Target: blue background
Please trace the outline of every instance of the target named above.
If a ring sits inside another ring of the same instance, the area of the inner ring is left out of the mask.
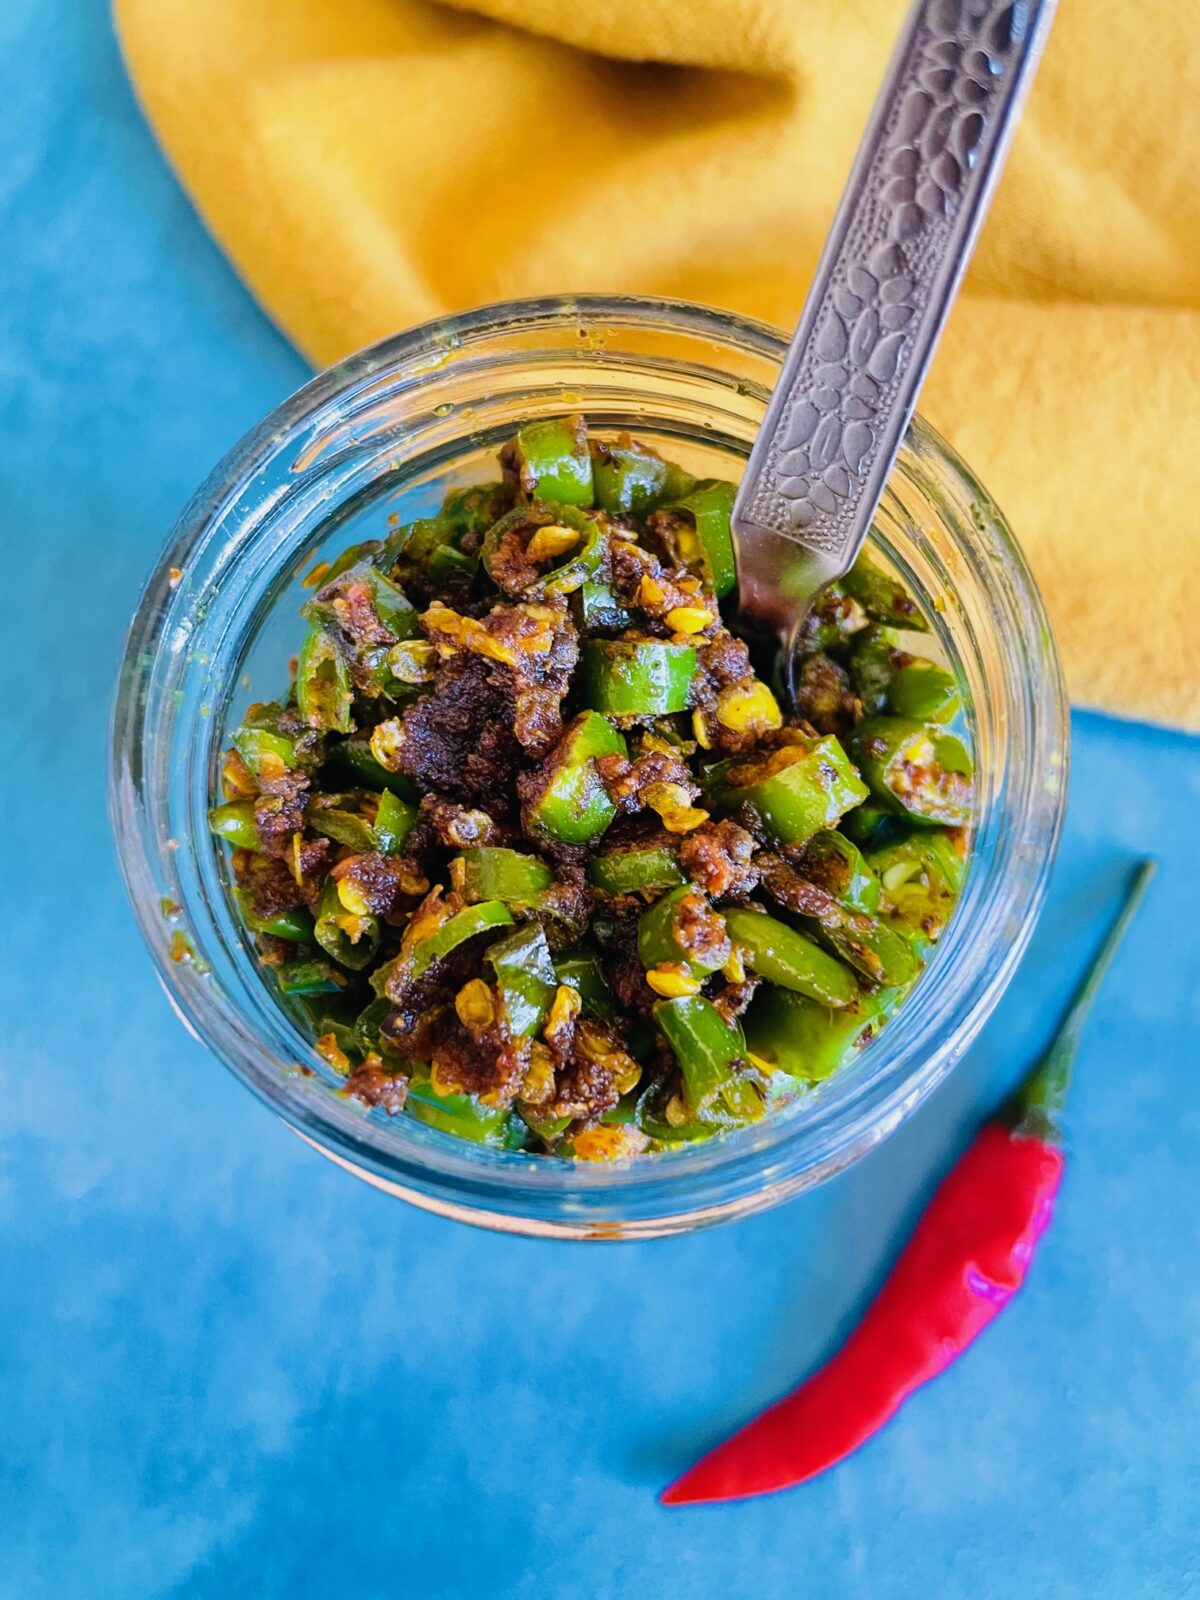
[[[1200,744],[1080,714],[1067,838],[1033,953],[972,1055],[934,1101],[873,1158],[812,1196],[737,1227],[672,1242],[591,1249],[508,1240],[430,1218],[361,1186],[306,1149],[179,1029],[152,977],[119,884],[103,806],[105,716],[121,638],[143,577],[183,499],[234,439],[305,377],[305,366],[255,309],[182,197],[134,107],[100,0],[9,0],[0,9],[0,58],[20,68],[0,99],[0,519],[5,557],[0,1015],[0,1594],[7,1600],[52,1596],[656,1597],[1177,1596],[1195,1593],[1200,1465],[1200,1306],[1196,1213],[1200,1144],[1195,819],[1200,801]],[[1131,858],[1151,849],[1164,868],[1093,1019],[1070,1114],[1073,1143],[1063,1198],[1026,1290],[962,1362],[915,1398],[883,1434],[832,1474],[784,1497],[723,1508],[665,1512],[654,1492],[708,1444],[802,1375],[851,1325],[938,1174],[1047,1038],[1056,1008],[1098,937]]]

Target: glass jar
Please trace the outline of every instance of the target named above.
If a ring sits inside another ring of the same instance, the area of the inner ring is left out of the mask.
[[[838,1074],[760,1124],[700,1144],[606,1166],[467,1144],[408,1118],[366,1111],[336,1093],[336,1081],[265,983],[229,899],[227,859],[205,824],[228,732],[250,700],[278,695],[297,639],[301,570],[352,541],[385,533],[389,519],[428,513],[450,486],[494,476],[495,449],[530,417],[581,410],[595,429],[629,427],[700,474],[737,478],[785,354],[786,336],[764,325],[696,305],[638,298],[580,297],[510,302],[423,326],[359,353],[316,378],[259,425],[220,464],[184,511],[144,592],[130,630],[114,712],[111,807],[126,883],[165,988],[180,1018],[304,1139],[359,1176],[424,1208],[507,1231],[572,1238],[630,1238],[672,1233],[767,1208],[847,1167],[895,1129],[958,1062],[1013,974],[1043,903],[1066,800],[1067,720],[1063,680],[1043,605],[1023,557],[995,504],[945,442],[915,419],[876,520],[875,553],[917,593],[966,694],[979,790],[970,869],[958,909],[915,990],[883,1033]]]

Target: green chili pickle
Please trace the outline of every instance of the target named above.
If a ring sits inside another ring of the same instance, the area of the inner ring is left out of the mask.
[[[501,450],[491,481],[454,489],[434,514],[379,529],[318,569],[297,629],[292,679],[276,701],[249,706],[231,736],[208,821],[225,850],[237,913],[269,986],[310,1037],[328,1085],[367,1115],[422,1123],[421,1135],[581,1160],[628,1159],[742,1129],[841,1070],[901,1006],[950,920],[965,877],[974,800],[971,756],[961,734],[962,693],[914,596],[868,556],[817,597],[800,635],[793,704],[782,707],[734,622],[733,483],[695,475],[653,442],[554,416],[533,418]]]

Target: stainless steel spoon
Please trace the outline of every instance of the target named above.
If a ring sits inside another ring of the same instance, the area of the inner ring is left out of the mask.
[[[741,617],[747,624],[780,637],[789,671],[796,633],[815,590],[849,569],[865,538],[915,405],[915,400],[978,233],[1051,21],[1055,0],[915,0],[902,31],[854,163],[784,366],[747,465],[732,512]]]

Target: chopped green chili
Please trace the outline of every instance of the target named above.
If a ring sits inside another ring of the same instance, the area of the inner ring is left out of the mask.
[[[595,955],[570,957],[553,963],[557,983],[575,989],[580,995],[584,1011],[606,1022],[612,1020],[616,1012],[614,1000],[600,961]]]
[[[296,683],[297,704],[301,714],[312,727],[327,732],[349,733],[353,727],[351,708],[353,695],[349,667],[332,630],[318,623],[312,623],[300,651]]]
[[[902,584],[881,569],[867,555],[861,554],[841,582],[845,592],[858,602],[872,619],[878,622],[917,631],[927,631],[928,625],[917,603]]]
[[[537,924],[527,924],[489,948],[486,959],[494,972],[508,1028],[514,1038],[527,1038],[535,1034],[545,1021],[556,988],[556,976],[544,933]]]
[[[721,919],[714,913],[702,894],[690,886],[684,885],[665,894],[641,915],[638,925],[638,953],[647,970],[662,965],[681,964],[697,974],[706,975],[719,969],[729,957],[720,926]],[[714,922],[718,925],[714,930],[704,925]],[[698,927],[702,936],[696,937]]]
[[[838,740],[830,735],[811,744],[789,744],[746,762],[734,762],[716,775],[715,793],[719,804],[726,810],[749,806],[775,838],[784,843],[800,843],[820,830],[835,827],[842,815],[866,799],[869,792]]]
[[[714,594],[720,599],[726,597],[737,584],[731,530],[731,514],[737,486],[720,480],[705,480],[694,485],[685,496],[663,510],[690,524],[689,534],[682,539],[684,559],[699,559]]]
[[[622,435],[617,441],[592,443],[594,489],[597,507],[613,515],[643,517],[665,501],[678,499],[691,491],[696,480],[676,465],[666,460],[647,446]]]
[[[697,654],[694,646],[653,639],[625,640],[589,639],[583,646],[581,661],[585,696],[593,709],[611,716],[661,716],[685,710],[689,703],[692,679],[696,670]]]
[[[968,752],[959,737],[938,726],[904,718],[882,716],[866,718],[850,737],[850,755],[860,769],[874,797],[886,807],[920,824],[964,826],[971,817],[973,766]]]
[[[813,998],[767,984],[755,999],[746,1020],[747,1045],[752,1054],[778,1070],[805,1081],[816,1082],[829,1078],[853,1051],[867,1041],[882,1021],[879,1005],[871,995],[860,995],[852,1006],[834,1009]]]
[[[659,1002],[654,1009],[654,1020],[669,1044],[682,1075],[687,1104],[694,1116],[703,1120],[749,1121],[762,1114],[762,1097],[754,1085],[738,1076],[738,1069],[745,1064],[746,1043],[739,1026],[727,1022],[708,1000],[698,995]]]
[[[511,449],[520,488],[527,498],[554,501],[564,505],[590,507],[595,503],[592,461],[584,426],[578,419],[551,419],[528,424],[518,432]]]
[[[548,865],[537,857],[502,847],[472,847],[461,854],[461,892],[469,901],[498,900],[511,907],[529,907],[537,904],[542,893],[554,883],[553,873]]]
[[[341,965],[355,971],[362,970],[372,962],[379,947],[381,932],[378,919],[371,914],[361,915],[350,912],[344,904],[336,881],[330,878],[323,892],[312,936],[324,952]]]
[[[602,833],[616,816],[616,808],[599,777],[595,763],[598,757],[627,754],[625,739],[603,716],[593,711],[583,711],[569,724],[549,761],[542,788],[528,807],[528,827],[535,836],[552,838],[566,843],[583,844]]]
[[[853,974],[841,962],[807,938],[776,918],[758,911],[736,908],[726,912],[726,926],[731,940],[745,952],[746,963],[753,971],[777,986],[804,994],[828,1006],[838,1008],[854,1005],[861,992]]]
[[[251,898],[247,891],[239,890],[237,895],[242,917],[246,924],[252,931],[295,943],[307,943],[314,938],[314,921],[312,916],[305,908],[297,907],[264,915],[255,912]]]
[[[481,933],[511,924],[514,920],[507,908],[498,901],[489,901],[465,908],[446,920],[428,937],[418,942],[413,951],[411,971],[414,977],[419,977],[434,963],[442,959],[461,944]]]
[[[491,1144],[501,1142],[508,1114],[505,1109],[483,1106],[475,1096],[451,1093],[443,1095],[434,1090],[427,1071],[413,1074],[409,1081],[405,1108],[410,1116],[431,1127],[472,1142]]]
[[[211,808],[209,812],[209,827],[213,833],[235,847],[256,851],[262,847],[254,821],[254,807],[251,801],[233,801]]]
[[[675,850],[665,846],[641,847],[629,844],[593,857],[589,864],[589,875],[594,886],[609,895],[650,893],[682,884],[684,879]]]

